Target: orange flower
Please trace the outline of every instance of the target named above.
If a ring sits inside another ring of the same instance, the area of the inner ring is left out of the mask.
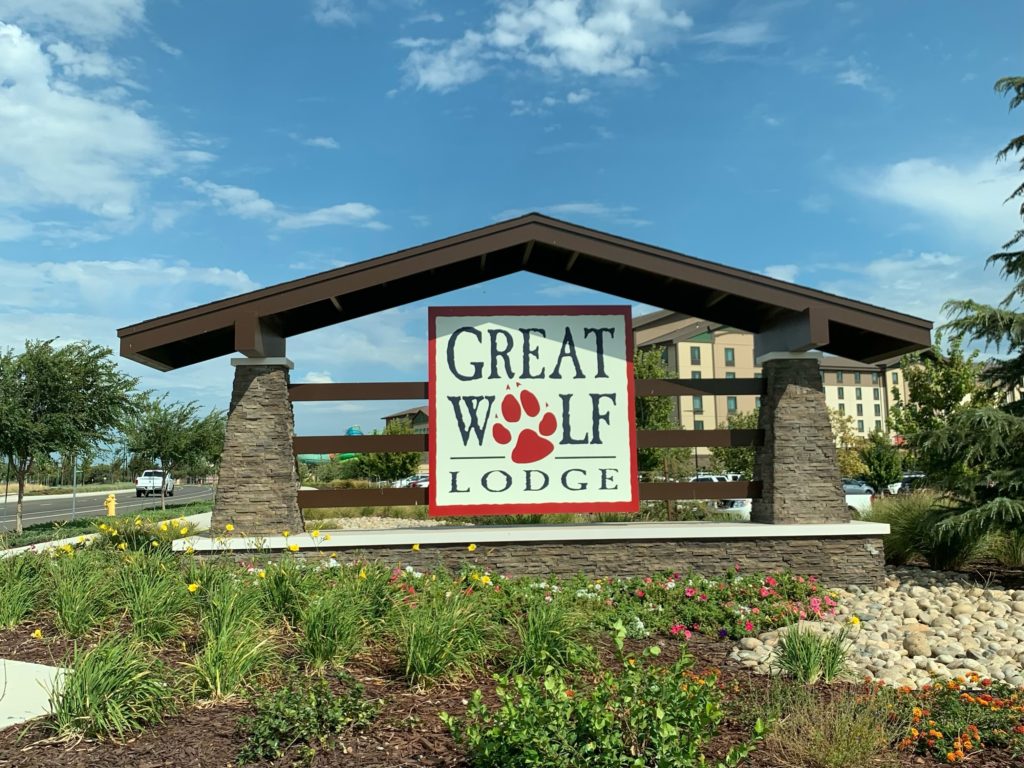
[[[572,698],[575,694],[575,692],[571,689],[567,689],[565,692],[565,696],[568,698]]]

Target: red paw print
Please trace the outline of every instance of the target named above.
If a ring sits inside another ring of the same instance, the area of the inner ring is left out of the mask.
[[[547,457],[554,449],[554,444],[548,439],[557,429],[557,420],[553,413],[547,411],[541,418],[536,431],[531,428],[524,428],[519,431],[511,456],[513,462],[519,464],[533,463]],[[536,418],[541,410],[539,401],[533,393],[523,388],[517,397],[512,393],[506,394],[501,403],[502,416],[509,425],[517,425],[523,417],[524,412],[527,417]],[[497,444],[506,445],[512,441],[512,433],[505,425],[497,423],[492,426],[492,435]]]

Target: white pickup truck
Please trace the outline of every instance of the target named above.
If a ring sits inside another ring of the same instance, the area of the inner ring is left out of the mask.
[[[175,480],[169,473],[165,474],[162,470],[145,470],[136,480],[135,488],[137,497],[156,495],[161,495],[161,485],[163,485],[165,495],[169,497],[174,495]]]

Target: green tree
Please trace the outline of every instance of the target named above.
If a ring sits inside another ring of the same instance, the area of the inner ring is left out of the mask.
[[[860,451],[864,444],[864,439],[858,435],[853,426],[853,417],[849,415],[844,415],[835,409],[829,409],[829,417],[836,446],[837,454],[837,461],[842,478],[858,478],[863,476],[867,470],[861,457]]]
[[[753,476],[755,449],[751,447],[716,447],[711,449],[711,463],[714,471],[720,473],[737,473],[745,480],[751,480]],[[759,410],[755,410],[744,413],[737,413],[730,416],[725,424],[719,426],[723,429],[758,429]]]
[[[352,461],[356,463],[356,469],[359,475],[370,479],[391,481],[400,479],[416,473],[421,461],[421,454],[417,452],[390,452],[386,453],[369,453],[360,455]],[[386,425],[383,434],[388,435],[404,435],[413,433],[411,425],[406,419],[392,419]]]
[[[673,416],[672,397],[635,397],[635,421],[637,430],[655,430],[680,429],[680,424]],[[655,472],[660,471],[669,476],[680,473],[693,454],[688,448],[644,448],[637,451],[637,465],[640,472]],[[634,376],[637,380],[670,378],[670,374],[663,361],[660,348],[637,349],[634,354]]]
[[[979,537],[991,531],[1019,532],[1024,520],[1024,405],[1017,403],[1012,405],[969,407],[951,415],[947,421],[921,437],[922,448],[951,466],[963,468],[942,479],[958,502],[953,514],[941,524],[950,536]],[[948,301],[945,308],[951,319],[947,326],[969,341],[980,342],[1007,356],[990,362],[984,373],[985,380],[995,391],[1010,392],[1020,385],[1024,374],[1024,232],[1023,226],[1004,245],[1001,251],[989,257],[988,265],[998,267],[1003,278],[1011,282],[1012,288],[998,305],[992,306],[969,300]],[[1024,76],[1000,79],[995,85],[997,93],[1010,96],[1010,112],[1024,103]],[[1020,156],[1019,169],[1024,173],[1024,133],[1012,139],[996,156],[1003,161],[1012,155]],[[1007,201],[1020,200],[1019,212],[1024,218],[1024,185],[1023,181],[1011,193]]]
[[[6,456],[18,484],[15,524],[16,532],[21,532],[25,482],[37,458],[58,452],[67,455],[84,452],[109,436],[132,412],[138,380],[119,372],[110,349],[84,341],[57,346],[54,340],[29,340],[20,354],[8,349],[0,354],[0,455]]]
[[[124,435],[130,450],[137,457],[156,464],[166,473],[175,476],[179,470],[197,464],[217,464],[224,445],[225,419],[223,412],[213,410],[201,417],[199,405],[194,402],[183,403],[168,403],[166,394],[156,398],[146,396],[135,417],[125,425]],[[161,508],[166,504],[166,487],[161,485]]]
[[[864,477],[869,484],[879,493],[883,492],[887,486],[897,483],[902,479],[902,456],[899,448],[893,444],[887,434],[880,431],[874,431],[869,436],[865,444],[860,450],[860,456],[865,468]]]

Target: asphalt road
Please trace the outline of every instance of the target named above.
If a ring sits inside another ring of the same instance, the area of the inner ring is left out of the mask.
[[[72,519],[72,498],[51,499],[45,496],[25,498],[23,506],[23,526],[46,522]],[[140,510],[160,507],[160,497],[136,498],[134,490],[116,491],[118,516],[135,513]],[[168,505],[213,498],[214,490],[212,486],[179,486],[175,488],[174,496],[166,499]],[[74,517],[93,517],[105,515],[106,511],[103,503],[107,497],[103,495],[77,497]],[[13,495],[6,505],[0,500],[0,532],[14,530],[15,502]]]

